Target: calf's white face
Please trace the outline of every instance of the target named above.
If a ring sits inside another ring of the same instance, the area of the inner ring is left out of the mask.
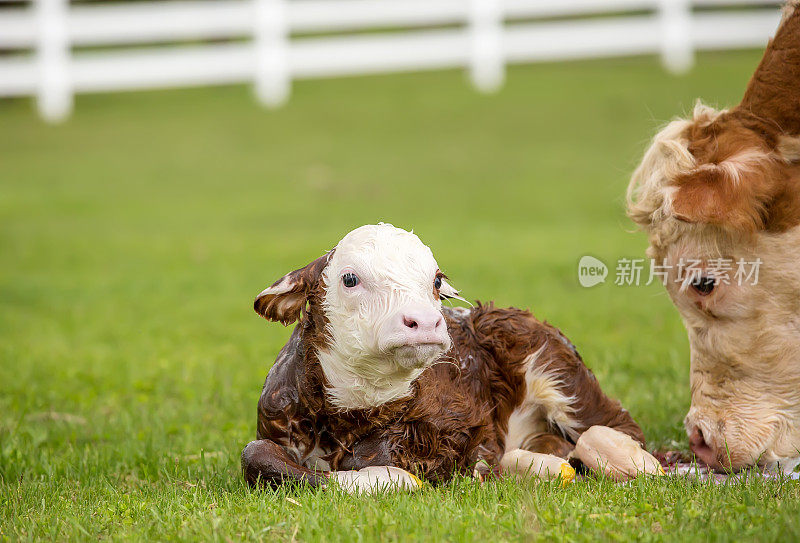
[[[408,394],[411,382],[450,348],[451,342],[441,310],[441,296],[455,294],[446,282],[430,250],[414,234],[387,224],[363,226],[347,234],[338,244],[323,274],[325,289],[323,305],[330,342],[318,355],[331,389],[331,398],[342,407],[371,407]]]
[[[408,395],[414,380],[450,348],[451,342],[441,310],[441,299],[457,296],[457,292],[448,284],[429,248],[414,234],[387,224],[362,226],[347,234],[328,255],[304,268],[289,274],[261,293],[256,300],[256,310],[266,317],[286,323],[296,319],[311,292],[322,287],[321,308],[311,308],[324,314],[326,341],[316,354],[328,382],[329,400],[342,409],[370,408]],[[270,307],[292,310],[292,304],[300,304],[290,319],[270,315]],[[306,282],[300,289],[296,285]]]

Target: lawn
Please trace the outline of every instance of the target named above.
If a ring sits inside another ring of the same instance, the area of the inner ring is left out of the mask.
[[[643,257],[646,240],[624,216],[623,196],[629,175],[653,131],[702,96],[719,105],[735,104],[761,55],[758,51],[700,55],[696,69],[683,78],[666,75],[654,57],[514,67],[502,92],[489,96],[476,94],[458,71],[296,83],[289,105],[273,112],[257,108],[249,88],[237,87],[78,97],[76,114],[62,126],[43,125],[28,101],[0,101],[0,539],[264,539],[349,541],[402,540],[514,541],[531,539],[788,540],[800,538],[800,488],[797,483],[755,481],[717,486],[681,480],[639,480],[625,486],[591,478],[564,489],[550,483],[476,482],[466,479],[415,494],[355,498],[333,492],[294,488],[250,492],[239,475],[239,452],[255,433],[255,409],[263,379],[290,330],[258,318],[251,308],[254,295],[283,274],[319,256],[354,226],[382,220],[413,229],[432,247],[440,265],[466,297],[529,308],[570,335],[608,394],[619,397],[645,430],[650,447],[687,447],[681,423],[689,404],[688,344],[679,318],[660,286],[614,286],[614,262],[621,257]],[[577,284],[577,261],[589,253],[612,267],[607,283],[588,289]]]

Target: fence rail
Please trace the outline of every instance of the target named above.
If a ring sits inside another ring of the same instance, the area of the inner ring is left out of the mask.
[[[69,5],[69,0],[37,0],[25,7],[0,9],[0,52],[11,52],[0,56],[0,96],[36,95],[42,117],[55,122],[71,113],[74,93],[253,82],[259,101],[274,107],[288,99],[292,79],[459,67],[467,68],[477,89],[491,91],[502,85],[506,63],[511,63],[659,53],[667,69],[678,73],[690,68],[696,50],[764,46],[780,20],[779,2],[762,0],[193,0]]]

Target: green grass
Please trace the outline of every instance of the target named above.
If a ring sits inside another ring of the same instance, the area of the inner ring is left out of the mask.
[[[238,466],[240,449],[255,434],[255,407],[264,376],[290,331],[259,319],[251,309],[254,295],[283,274],[319,256],[355,225],[383,220],[414,229],[433,249],[441,266],[467,297],[526,307],[562,328],[576,344],[608,393],[621,399],[644,428],[651,447],[686,446],[681,421],[689,405],[687,341],[680,320],[660,287],[578,286],[577,259],[588,253],[611,263],[620,257],[643,257],[646,240],[624,216],[623,196],[629,174],[655,128],[703,96],[720,105],[736,103],[760,52],[703,55],[690,76],[669,77],[652,57],[511,68],[505,88],[494,96],[474,94],[459,71],[297,83],[289,106],[276,111],[259,110],[245,87],[79,97],[75,116],[60,127],[41,124],[28,101],[0,102],[0,539],[277,539],[349,541],[570,539],[785,540],[800,538],[800,490],[797,483],[748,482],[716,487],[684,481],[636,481],[626,486],[591,479],[564,489],[549,484],[477,483],[466,480],[416,494],[360,498],[296,488],[251,493],[242,482]]]

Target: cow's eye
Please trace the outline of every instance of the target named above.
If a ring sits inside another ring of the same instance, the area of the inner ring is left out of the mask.
[[[353,273],[347,273],[342,276],[342,281],[345,287],[352,288],[358,285],[360,281],[357,275]]]
[[[692,288],[699,294],[702,296],[706,296],[712,293],[716,286],[716,280],[712,277],[702,276],[693,280],[691,284]]]
[[[437,291],[438,290],[441,288],[442,284],[442,277],[440,276],[436,276],[434,280],[434,287]]]

